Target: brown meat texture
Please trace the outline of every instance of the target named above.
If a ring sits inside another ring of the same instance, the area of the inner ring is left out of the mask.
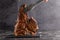
[[[14,34],[15,36],[19,36],[32,35],[36,35],[36,33],[38,29],[38,27],[34,19],[32,18],[29,19],[27,15],[28,14],[24,12],[24,9],[26,5],[25,4],[20,7],[18,16],[16,24],[14,30]]]

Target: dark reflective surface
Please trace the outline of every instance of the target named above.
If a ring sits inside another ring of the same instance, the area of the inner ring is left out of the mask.
[[[60,40],[60,0],[49,0],[48,3],[44,3],[44,2],[42,2],[37,5],[36,5],[36,7],[32,10],[30,12],[28,12],[28,14],[29,16],[33,16],[38,21],[39,27],[40,29],[39,29],[38,35],[40,35],[40,38],[41,40]],[[7,35],[11,35],[12,33],[11,31],[3,31],[5,28],[7,28],[7,30],[9,29],[9,30],[12,30],[10,28],[13,28],[13,26],[10,25],[14,25],[16,21],[17,13],[19,13],[17,12],[18,9],[17,9],[17,3],[15,1],[12,3],[10,4],[10,1],[12,1],[12,0],[4,0],[4,1],[0,0],[0,4],[1,4],[0,6],[0,27],[2,27],[3,30],[0,30],[0,40],[19,40],[19,38],[18,39],[17,38],[14,38],[14,39],[5,38]],[[24,4],[23,3],[30,4],[30,3],[35,3],[37,0],[29,0],[28,2],[27,0],[21,0],[22,2],[19,2],[18,5]],[[42,31],[40,32],[40,30],[47,30],[47,31]],[[4,4],[1,4],[1,1],[4,3]],[[6,23],[6,25],[7,27],[4,26],[5,24],[4,23]],[[4,2],[9,1],[7,3]],[[5,6],[3,6],[5,4],[6,5],[6,7]],[[6,4],[9,3],[10,5]],[[4,22],[4,23],[1,23],[1,22]],[[10,27],[10,28],[7,28],[7,27]],[[27,40],[29,39],[27,38]],[[3,8],[3,7],[5,7]],[[1,7],[2,7],[2,8]],[[3,24],[4,24],[4,25]],[[8,26],[7,25],[8,25]],[[1,29],[1,28],[0,28]],[[49,31],[50,30],[50,31]],[[22,40],[22,39],[21,40]]]

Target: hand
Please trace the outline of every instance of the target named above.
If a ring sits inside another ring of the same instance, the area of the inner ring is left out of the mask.
[[[48,2],[48,0],[43,0],[44,2]]]

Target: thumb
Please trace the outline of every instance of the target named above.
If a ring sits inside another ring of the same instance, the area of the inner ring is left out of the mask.
[[[48,0],[43,0],[44,2],[48,2]]]

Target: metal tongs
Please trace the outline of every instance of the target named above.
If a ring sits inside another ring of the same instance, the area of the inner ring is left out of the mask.
[[[33,8],[42,1],[44,0],[40,0],[36,2],[36,3],[28,5],[24,10],[24,12],[30,11],[31,9],[35,9]]]

